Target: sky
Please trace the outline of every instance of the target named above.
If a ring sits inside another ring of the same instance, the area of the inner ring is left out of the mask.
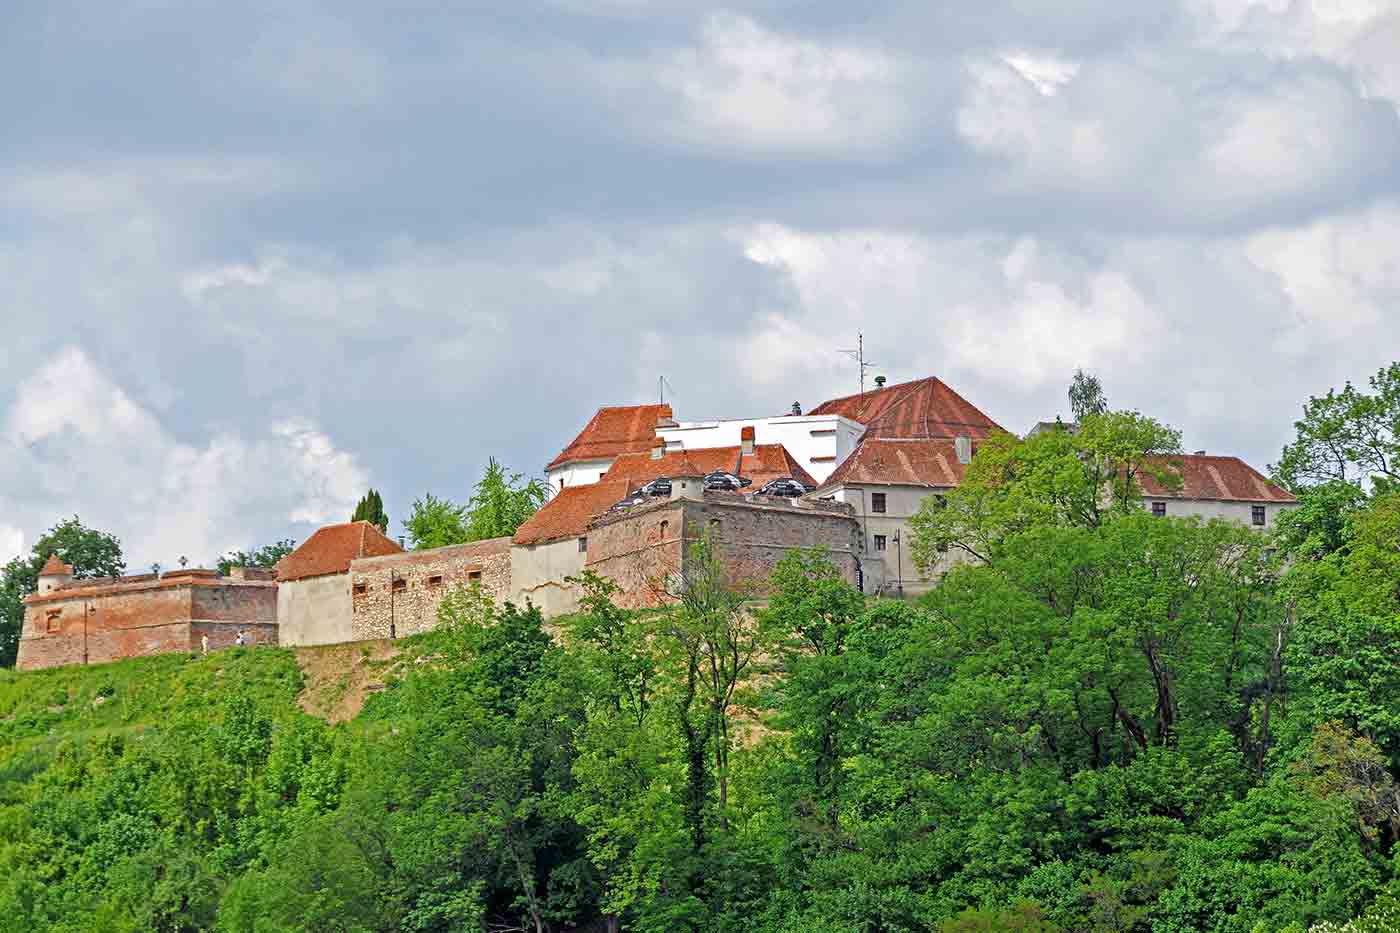
[[[892,383],[936,374],[1011,431],[1067,411],[1065,388],[1076,366],[1098,374],[1114,407],[1138,409],[1183,430],[1185,448],[1240,455],[1262,469],[1276,459],[1307,396],[1370,376],[1400,352],[1400,0],[1153,0],[766,2],[718,6],[672,0],[514,0],[510,3],[332,0],[8,0],[0,27],[0,561],[28,549],[46,528],[70,515],[120,536],[133,571],[185,557],[197,564],[346,519],[368,485],[382,490],[395,534],[417,495],[467,499],[489,456],[536,475],[601,405],[654,402],[663,375],[678,419],[769,415],[857,390],[857,366],[842,353],[863,333],[867,355]]]

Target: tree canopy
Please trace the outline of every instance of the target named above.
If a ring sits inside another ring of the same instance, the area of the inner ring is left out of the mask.
[[[232,567],[272,568],[285,556],[294,550],[296,542],[292,539],[282,539],[270,544],[261,546],[251,551],[231,550],[219,558],[216,568],[220,574],[227,575]]]
[[[14,665],[23,623],[23,598],[37,590],[39,572],[52,554],[73,567],[75,578],[115,577],[124,573],[126,567],[119,539],[108,533],[89,528],[75,515],[54,525],[35,542],[28,557],[15,557],[0,570],[0,666],[10,667]]]
[[[1312,396],[1304,406],[1302,418],[1295,422],[1297,438],[1283,449],[1279,462],[1271,468],[1278,480],[1289,489],[1298,492],[1313,486],[1338,480],[1381,491],[1394,490],[1400,482],[1400,361],[1383,368],[1369,379],[1370,392],[1357,389],[1348,381],[1341,390],[1332,389],[1322,396]]]
[[[386,533],[389,525],[389,519],[384,507],[381,494],[371,487],[358,502],[351,518],[351,522],[360,521],[365,521],[377,526],[382,533]]]

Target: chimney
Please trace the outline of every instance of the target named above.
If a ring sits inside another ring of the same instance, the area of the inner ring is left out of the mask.
[[[652,447],[650,453],[650,459],[655,460],[662,459],[665,453],[665,443],[664,439],[658,438]]]
[[[685,499],[703,501],[704,496],[703,477],[695,475],[670,476],[671,486],[671,500]]]
[[[656,427],[661,428],[671,428],[675,427],[679,424],[674,420],[671,406],[663,404],[658,407],[658,415],[656,423]]]
[[[741,428],[741,440],[742,456],[752,456],[754,452],[755,442],[755,429],[752,425]]]
[[[969,464],[972,458],[972,444],[970,436],[966,435],[961,435],[955,438],[955,447],[958,460],[961,464]]]

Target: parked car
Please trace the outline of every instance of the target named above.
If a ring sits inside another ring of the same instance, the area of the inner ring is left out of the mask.
[[[662,477],[664,478],[658,478],[644,485],[637,491],[637,495],[657,497],[664,496],[670,496],[672,491],[671,479]]]
[[[608,509],[608,513],[612,513],[624,511],[636,505],[645,504],[649,497],[635,493],[616,503]]]
[[[709,472],[703,479],[703,489],[708,490],[727,490],[734,491],[749,486],[753,481],[749,478],[740,476],[721,470]]]
[[[795,498],[810,492],[813,488],[790,477],[782,477],[771,480],[758,490],[759,495],[778,497]]]

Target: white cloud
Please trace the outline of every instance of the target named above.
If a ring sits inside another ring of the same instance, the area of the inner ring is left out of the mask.
[[[1062,59],[1057,57],[1023,50],[1000,53],[1000,59],[1010,66],[1044,96],[1054,96],[1061,87],[1073,79],[1079,70],[1079,63]]]
[[[676,52],[656,69],[655,80],[680,98],[683,120],[672,124],[673,131],[689,142],[711,147],[805,154],[869,153],[889,149],[901,141],[911,116],[900,94],[900,68],[890,55],[877,49],[786,36],[768,30],[749,17],[728,13],[712,15],[704,24],[697,45]]]
[[[197,562],[210,560],[228,548],[254,546],[298,523],[317,525],[346,517],[369,479],[353,455],[341,450],[310,421],[284,417],[251,438],[220,430],[201,443],[176,438],[151,412],[137,403],[80,349],[69,348],[57,353],[20,384],[0,437],[12,499],[6,509],[28,520],[21,538],[35,537],[58,518],[71,514],[122,537],[129,562],[138,567],[157,560],[167,564],[182,554]],[[0,527],[0,550],[15,540],[14,529]]]

